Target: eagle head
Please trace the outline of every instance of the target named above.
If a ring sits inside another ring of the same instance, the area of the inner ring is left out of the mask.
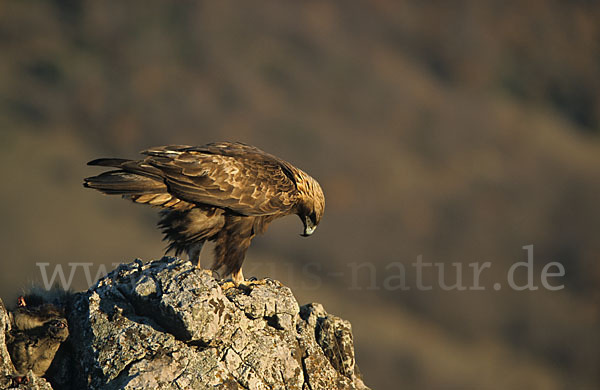
[[[324,196],[321,188],[318,182],[307,174],[301,171],[296,178],[296,180],[299,195],[297,207],[297,214],[303,222],[304,230],[301,235],[305,237],[309,236],[314,232],[322,217],[324,212],[325,202]]]

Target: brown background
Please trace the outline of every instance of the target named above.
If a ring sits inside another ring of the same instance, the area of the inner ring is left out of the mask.
[[[8,302],[42,278],[36,263],[93,263],[92,274],[103,264],[161,257],[163,249],[154,210],[81,188],[82,178],[99,172],[84,163],[99,156],[135,157],[138,150],[163,143],[201,144],[221,139],[248,142],[289,160],[321,181],[327,198],[326,216],[313,238],[300,239],[301,222],[293,216],[277,222],[250,248],[245,267],[247,276],[271,276],[291,285],[300,302],[321,301],[329,311],[353,322],[358,362],[367,383],[375,389],[533,389],[598,388],[599,378],[600,184],[600,5],[589,1],[422,1],[418,0],[201,2],[33,0],[0,2],[0,247],[1,251],[0,296]],[[546,263],[559,260],[566,270],[566,277],[551,280],[566,285],[562,291],[510,291],[505,281],[510,265],[526,259],[523,245],[535,245],[535,283]],[[444,263],[448,284],[455,279],[450,263],[463,263],[465,285],[471,279],[468,263],[490,261],[493,267],[481,276],[485,291],[444,291],[431,271],[424,276],[432,291],[417,291],[413,264],[420,254],[424,261]],[[386,289],[385,280],[397,273],[396,261],[406,265],[408,291]],[[374,286],[364,268],[354,281],[351,269],[357,262],[373,266]],[[85,289],[87,283],[80,268],[74,275],[73,289]]]

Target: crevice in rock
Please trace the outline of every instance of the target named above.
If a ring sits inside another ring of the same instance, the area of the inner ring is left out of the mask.
[[[123,368],[115,378],[107,382],[107,385],[110,385],[114,383],[120,383],[120,382],[125,380],[130,374],[129,372],[134,365],[145,360],[150,355],[146,354],[141,357],[133,360],[124,367]]]
[[[304,351],[301,358],[301,364],[303,372],[303,388],[305,384],[309,390],[313,390],[311,385],[310,382],[310,378],[307,367],[306,366],[306,361],[305,361],[307,357],[308,356],[306,351]]]
[[[174,378],[173,382],[177,387],[179,389],[184,390],[179,384],[178,382],[180,378],[182,378],[187,371],[190,366],[190,361],[188,361],[186,365],[182,370],[180,374],[175,378]]]
[[[266,320],[267,324],[275,329],[280,330],[284,330],[284,327],[280,325],[280,320],[277,314],[276,314],[272,316],[268,316],[262,317]]]
[[[120,313],[124,317],[133,322],[143,325],[148,325],[158,332],[171,334],[178,340],[185,342],[185,340],[178,337],[178,335],[168,331],[168,327],[161,323],[160,317],[155,315],[155,310],[152,310],[153,306],[157,304],[157,300],[150,299],[146,302],[143,302],[133,297],[121,287],[117,286],[117,290],[122,294],[123,298],[130,306],[133,312],[130,315],[129,311],[124,311]]]
[[[187,341],[179,340],[186,344],[186,345],[191,347],[195,347],[198,352],[201,352],[211,348],[216,348],[222,343],[218,343],[215,345],[199,340]]]

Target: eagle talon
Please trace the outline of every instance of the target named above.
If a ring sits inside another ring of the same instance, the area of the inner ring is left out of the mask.
[[[237,287],[233,281],[228,281],[226,282],[225,282],[220,285],[222,290],[223,291],[228,290],[232,288]]]
[[[252,290],[251,286],[245,283],[241,283],[236,287],[240,290],[246,295],[250,295],[250,294]]]
[[[260,279],[260,280],[254,277],[254,278],[249,279],[245,284],[248,286],[253,286],[264,285],[267,283],[267,279]]]
[[[267,279],[263,279],[259,280],[257,278],[253,277],[239,284],[238,287],[239,288],[248,293],[251,291],[253,286],[265,285],[267,283]]]
[[[228,290],[232,288],[236,288],[241,290],[247,293],[251,292],[253,286],[264,285],[266,284],[268,279],[262,279],[260,280],[255,277],[243,281],[237,284],[233,281],[229,280],[220,284],[222,291]]]

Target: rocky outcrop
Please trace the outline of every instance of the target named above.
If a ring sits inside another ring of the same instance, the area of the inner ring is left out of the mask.
[[[70,301],[67,308],[70,336],[49,371],[48,377],[55,389],[296,389],[300,390],[335,389],[367,389],[360,377],[355,361],[352,335],[350,323],[327,313],[319,303],[299,307],[290,289],[276,281],[267,279],[246,289],[233,288],[225,289],[208,273],[192,266],[190,262],[170,257],[144,264],[140,261],[122,265],[86,292],[76,294]],[[0,335],[0,355],[3,359],[2,340]]]

